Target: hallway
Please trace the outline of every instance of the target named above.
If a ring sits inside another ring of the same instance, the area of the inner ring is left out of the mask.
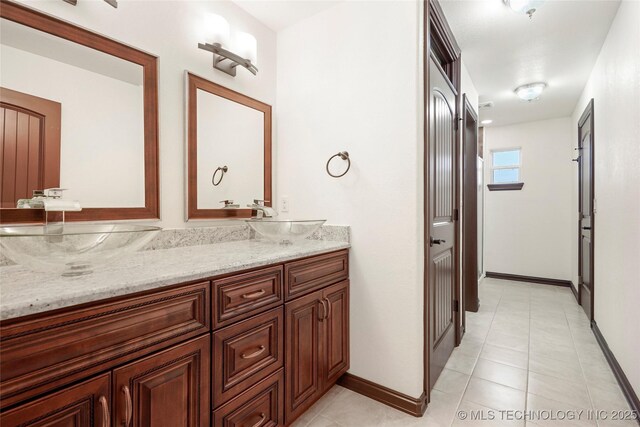
[[[467,312],[467,331],[460,346],[455,349],[431,396],[431,401],[423,418],[414,418],[345,389],[337,386],[295,423],[294,427],[437,426],[465,425],[524,426],[525,421],[505,418],[523,418],[512,412],[504,412],[504,421],[499,410],[525,410],[530,420],[525,423],[529,426],[637,426],[637,421],[588,420],[587,410],[601,410],[610,419],[614,411],[629,411],[629,407],[590,328],[587,318],[569,288],[484,278],[480,285],[480,309],[478,313]],[[581,419],[549,420],[550,416],[577,417],[582,409]],[[492,420],[469,419],[473,414],[496,417]],[[458,414],[470,417],[463,421]]]

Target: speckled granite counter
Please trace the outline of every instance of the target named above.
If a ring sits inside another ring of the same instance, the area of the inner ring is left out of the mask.
[[[21,266],[0,267],[0,321],[55,309],[185,282],[203,279],[215,276],[338,250],[350,247],[348,242],[317,240],[307,240],[288,246],[284,246],[261,240],[244,240],[231,242],[138,252],[128,258],[96,269],[90,275],[73,278],[68,278],[50,274],[33,272]]]

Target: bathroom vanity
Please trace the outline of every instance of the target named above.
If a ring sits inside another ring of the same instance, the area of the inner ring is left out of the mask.
[[[349,367],[349,280],[348,243],[310,240],[290,247],[252,240],[136,253],[127,261],[83,277],[68,279],[29,271],[17,266],[3,269],[3,296],[1,304],[0,390],[1,426],[185,426],[235,426],[258,427],[288,425],[327,391]]]

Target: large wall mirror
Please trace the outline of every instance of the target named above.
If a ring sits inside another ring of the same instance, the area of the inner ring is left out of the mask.
[[[157,74],[157,58],[151,55],[55,18],[14,3],[2,1],[0,12],[0,157],[1,178],[0,191],[0,222],[42,222],[45,213],[38,209],[15,209],[18,199],[32,198],[32,191],[58,187],[67,189],[63,198],[79,201],[83,210],[66,214],[67,220],[159,219],[158,172]]]
[[[256,199],[265,200],[267,206],[271,206],[271,106],[187,72],[188,110],[188,191],[187,210],[189,219],[244,218],[251,216],[251,210],[245,207]],[[224,208],[224,200],[232,200],[239,208]]]

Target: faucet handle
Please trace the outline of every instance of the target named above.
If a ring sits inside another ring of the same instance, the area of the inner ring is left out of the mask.
[[[234,203],[234,201],[229,199],[227,200],[223,200],[218,203],[224,203],[226,207],[227,206],[235,204]]]
[[[49,189],[44,189],[44,192],[46,197],[57,198],[62,198],[63,192],[67,190],[68,189],[62,188],[47,188]]]
[[[255,205],[264,206],[266,205],[264,204],[271,202],[267,200],[254,199],[253,202]]]

